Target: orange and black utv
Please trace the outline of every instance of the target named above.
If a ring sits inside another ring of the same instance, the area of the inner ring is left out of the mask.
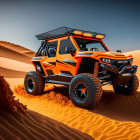
[[[84,108],[91,108],[95,106],[100,100],[102,96],[102,86],[108,84],[112,84],[114,89],[115,93],[120,94],[130,95],[135,93],[138,88],[139,84],[138,78],[135,74],[137,70],[137,66],[132,64],[133,60],[133,56],[123,53],[119,50],[116,52],[110,52],[109,50],[103,42],[102,39],[104,39],[104,34],[93,32],[89,32],[81,30],[74,29],[66,27],[62,27],[36,36],[39,40],[42,40],[41,45],[35,56],[31,61],[35,67],[37,71],[32,71],[27,73],[25,77],[24,83],[27,93],[35,95],[42,94],[44,91],[45,83],[49,83],[60,84],[69,86],[69,95],[73,103],[77,106]]]

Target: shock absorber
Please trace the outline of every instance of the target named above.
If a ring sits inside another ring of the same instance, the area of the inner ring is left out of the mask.
[[[100,62],[95,62],[94,69],[94,73],[92,73],[96,76],[94,77],[98,77],[99,64],[99,63]]]

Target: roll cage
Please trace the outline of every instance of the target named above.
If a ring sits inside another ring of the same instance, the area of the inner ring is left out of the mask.
[[[69,35],[67,39],[70,39],[74,46],[76,45],[76,47],[75,47],[77,51],[82,51],[76,38],[83,40],[83,44],[84,42],[84,40],[92,41],[96,41],[101,43],[101,44],[105,50],[105,51],[109,51],[109,50],[106,46],[101,39],[97,39],[89,38],[82,37],[71,35],[71,40]],[[43,42],[42,40],[41,45],[39,49],[36,54],[36,58],[38,56],[50,56],[48,54],[48,50],[49,44],[51,41],[50,39],[49,42],[46,40],[44,41]],[[62,38],[57,38],[59,39],[54,39],[57,41]],[[43,51],[43,54],[40,53]],[[53,39],[52,42],[54,41]],[[56,48],[57,50],[57,47]]]

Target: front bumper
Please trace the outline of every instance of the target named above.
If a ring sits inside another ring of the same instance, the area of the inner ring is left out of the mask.
[[[138,66],[136,65],[127,65],[125,66],[121,69],[117,68],[115,65],[111,65],[101,64],[101,67],[108,71],[109,71],[118,75],[126,76],[130,76],[134,75],[137,71]]]

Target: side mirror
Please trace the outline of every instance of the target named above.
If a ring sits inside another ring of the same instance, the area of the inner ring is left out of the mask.
[[[68,45],[65,49],[65,51],[73,55],[74,55],[74,54],[76,50],[73,50],[72,47],[68,47]]]
[[[116,50],[116,52],[120,52],[121,54],[121,50]]]

